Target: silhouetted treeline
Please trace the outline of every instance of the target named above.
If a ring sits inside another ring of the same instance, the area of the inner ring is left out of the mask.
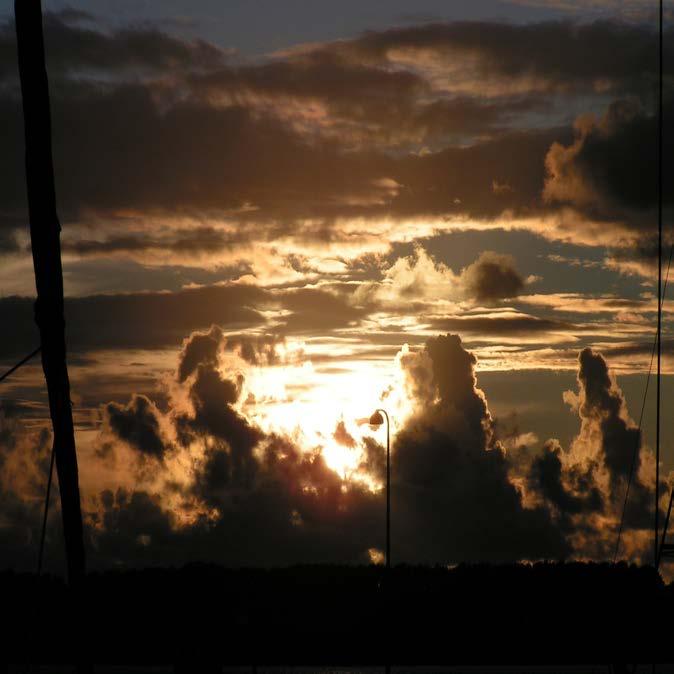
[[[230,665],[299,664],[423,664],[479,663],[594,663],[671,661],[673,654],[663,634],[670,632],[674,591],[651,568],[622,565],[536,563],[532,565],[429,567],[395,567],[388,577],[382,567],[303,566],[269,570],[250,569],[232,570],[210,565],[194,564],[181,569],[125,570],[91,574],[87,580],[86,601],[81,615],[57,615],[56,608],[67,595],[67,589],[60,579],[9,572],[0,573],[0,590],[3,605],[2,658],[9,662],[71,662],[76,640],[93,662],[110,664],[194,662],[216,662]]]

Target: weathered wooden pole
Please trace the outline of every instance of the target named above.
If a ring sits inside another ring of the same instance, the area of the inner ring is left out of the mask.
[[[78,478],[78,471],[66,354],[62,265],[60,247],[60,224],[57,216],[51,140],[51,121],[40,0],[14,0],[19,69],[23,106],[27,187],[31,243],[37,292],[35,319],[40,331],[42,362],[47,386],[57,473],[59,482],[69,584],[76,588],[80,586],[85,574],[85,558]]]

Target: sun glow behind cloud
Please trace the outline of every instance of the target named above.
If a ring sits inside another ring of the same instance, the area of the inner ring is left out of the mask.
[[[246,374],[247,398],[242,411],[267,433],[275,432],[290,437],[306,452],[320,452],[329,467],[343,479],[363,482],[374,490],[382,487],[363,467],[365,457],[363,439],[369,436],[381,444],[385,444],[385,428],[372,428],[365,422],[375,409],[384,406],[391,416],[391,430],[392,436],[412,411],[411,406],[399,392],[400,375],[395,360],[343,360],[338,367],[315,365],[309,357],[295,364],[251,368]],[[349,438],[346,442],[335,437],[336,427],[341,422]]]

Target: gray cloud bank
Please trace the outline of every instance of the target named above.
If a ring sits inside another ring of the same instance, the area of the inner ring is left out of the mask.
[[[247,225],[232,233],[198,225],[193,231],[111,234],[104,229],[91,239],[67,240],[64,248],[80,256],[149,250],[227,250],[245,240],[270,240],[288,233],[310,239],[341,237],[338,219],[358,217],[471,217],[480,219],[551,214],[571,205],[577,212],[577,238],[587,238],[585,217],[619,222],[621,228],[642,230],[632,217],[653,210],[653,165],[655,130],[650,98],[656,72],[653,31],[635,24],[554,22],[519,26],[495,23],[434,24],[367,33],[356,39],[296,49],[259,63],[235,63],[227,53],[201,42],[187,42],[158,31],[140,28],[107,32],[53,13],[45,24],[52,84],[55,155],[60,207],[65,221],[89,225],[112,220],[123,226],[129,216],[225,217]],[[25,213],[20,105],[15,74],[13,24],[1,26],[0,120],[9,141],[0,163],[0,210],[5,251],[15,252]],[[560,122],[548,129],[535,120],[544,94],[569,103],[575,95],[614,103],[601,121],[579,123],[576,141],[567,116],[545,113]],[[668,111],[670,82],[666,77]]]

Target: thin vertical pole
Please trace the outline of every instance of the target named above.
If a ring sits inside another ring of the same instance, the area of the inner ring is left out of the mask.
[[[660,413],[661,375],[661,336],[662,302],[662,214],[663,164],[662,149],[663,127],[663,0],[659,0],[658,55],[658,192],[657,196],[658,204],[658,301],[657,328],[657,375],[656,398],[656,454],[655,487],[654,530],[654,566],[657,571],[659,564],[659,490],[660,456]],[[652,667],[653,674],[657,671],[654,659]]]
[[[387,630],[390,634],[391,604],[391,580],[390,576],[391,560],[390,532],[391,496],[391,481],[390,458],[390,421],[388,413],[383,409],[381,409],[386,419],[386,512],[386,592],[388,605],[387,608],[387,619],[389,622],[387,626]],[[390,674],[391,669],[390,656],[387,648],[387,655],[385,669],[385,674]]]
[[[40,332],[42,363],[46,381],[53,432],[53,446],[59,482],[69,584],[77,589],[84,579],[85,559],[77,461],[66,356],[63,281],[60,245],[60,225],[57,214],[53,168],[50,109],[40,0],[14,0],[19,70],[23,105],[27,188],[31,243],[37,293],[35,318]]]
[[[386,487],[387,495],[386,530],[386,568],[390,570],[391,564],[390,531],[391,499],[391,481],[390,458],[390,422],[387,414],[385,412],[387,421],[387,489]]]
[[[672,489],[665,518],[664,525],[662,531],[662,536],[658,552],[658,556],[656,562],[656,570],[658,570],[664,548],[666,541],[667,532],[674,498],[674,489]]]

